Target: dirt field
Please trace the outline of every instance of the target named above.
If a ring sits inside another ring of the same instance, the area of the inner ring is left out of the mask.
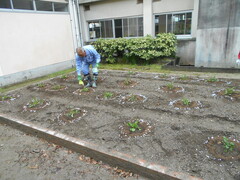
[[[240,179],[240,147],[239,143],[240,137],[240,79],[218,79],[214,77],[195,77],[147,73],[111,71],[103,70],[99,76],[98,87],[88,92],[81,90],[73,74],[69,74],[68,77],[59,77],[10,92],[9,94],[14,100],[5,101],[0,104],[0,112],[16,118],[22,119],[53,130],[103,146],[108,149],[130,154],[135,157],[166,166],[173,170],[182,172],[205,179]],[[233,151],[225,152],[222,136],[227,137],[229,141],[235,144]],[[42,103],[43,109],[38,106],[31,108],[29,103],[34,98],[44,99]],[[128,123],[136,123],[137,120],[140,127],[131,132]]]

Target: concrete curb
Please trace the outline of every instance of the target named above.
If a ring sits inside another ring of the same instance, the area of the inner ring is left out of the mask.
[[[162,166],[154,163],[148,162],[146,160],[135,158],[130,155],[115,151],[109,151],[95,144],[78,139],[46,128],[41,127],[25,121],[16,119],[0,113],[0,123],[8,125],[25,132],[47,140],[70,149],[77,152],[81,153],[92,158],[109,164],[115,167],[118,167],[131,172],[136,173],[140,175],[151,179],[164,180],[175,180],[179,179],[188,180],[203,180],[201,179],[184,173],[171,171],[168,167]]]

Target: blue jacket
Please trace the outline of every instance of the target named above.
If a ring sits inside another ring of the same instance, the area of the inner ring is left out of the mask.
[[[77,74],[80,75],[81,75],[81,71],[82,71],[83,64],[95,64],[100,62],[101,61],[100,56],[100,55],[95,49],[92,45],[86,45],[88,46],[83,46],[84,51],[85,49],[86,55],[87,56],[83,57],[79,56],[76,52],[76,66]]]

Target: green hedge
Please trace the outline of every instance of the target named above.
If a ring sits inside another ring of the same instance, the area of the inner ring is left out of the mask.
[[[113,39],[100,39],[94,42],[93,44],[98,52],[101,54],[103,63],[105,62],[110,63],[114,63],[122,60],[119,59],[124,59],[128,62],[134,63],[136,64],[140,62],[145,62],[164,57],[174,57],[176,50],[176,35],[169,33],[157,34],[156,38],[149,36],[138,38],[127,39],[123,38]]]

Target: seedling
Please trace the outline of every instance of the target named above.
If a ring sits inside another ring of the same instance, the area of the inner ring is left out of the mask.
[[[41,83],[36,85],[40,88],[41,88],[45,87],[45,84],[43,83]]]
[[[219,81],[215,76],[210,78],[206,81],[209,82],[215,82]]]
[[[230,95],[234,93],[235,92],[234,87],[230,88],[226,88],[224,92],[224,95]]]
[[[171,90],[175,87],[174,86],[173,83],[169,83],[165,85],[167,86],[167,88]]]
[[[167,74],[165,73],[161,75],[161,77],[166,78],[167,76]]]
[[[228,138],[224,136],[223,137],[223,142],[224,150],[225,152],[232,151],[233,151],[233,150],[235,146],[236,145],[232,142],[230,142]]]
[[[67,77],[67,75],[63,75],[59,78],[64,79],[68,78]]]
[[[6,100],[14,98],[12,96],[4,95],[5,96],[0,96],[1,101],[5,101]]]
[[[44,100],[36,98],[35,96],[34,98],[31,98],[33,99],[29,102],[28,107],[31,108],[35,107],[39,105],[42,105],[44,102]]]
[[[85,86],[82,90],[81,88],[81,92],[89,92],[90,89],[86,87]]]
[[[76,109],[72,109],[67,113],[65,114],[66,116],[71,117],[73,118],[74,116],[75,115],[81,112],[79,111],[81,110]]]
[[[187,105],[186,106],[190,105],[191,101],[189,99],[185,98],[183,98],[182,101],[183,105]]]
[[[139,122],[140,121],[136,121],[132,123],[130,122],[127,123],[127,124],[130,128],[131,133],[132,132],[135,132],[137,130],[141,130],[141,129],[138,124]]]
[[[124,80],[124,85],[130,85],[131,84],[131,80],[132,79],[128,78]]]
[[[180,80],[188,80],[190,78],[188,76],[184,75],[183,74],[180,78]]]
[[[103,97],[107,99],[112,97],[113,95],[114,94],[110,92],[106,92],[102,95],[105,96]]]
[[[55,85],[50,89],[57,90],[58,90],[62,88],[64,86],[59,85]]]
[[[131,95],[129,99],[130,101],[134,101],[137,100],[137,95]]]
[[[133,75],[135,73],[132,71],[128,71],[128,75]]]

